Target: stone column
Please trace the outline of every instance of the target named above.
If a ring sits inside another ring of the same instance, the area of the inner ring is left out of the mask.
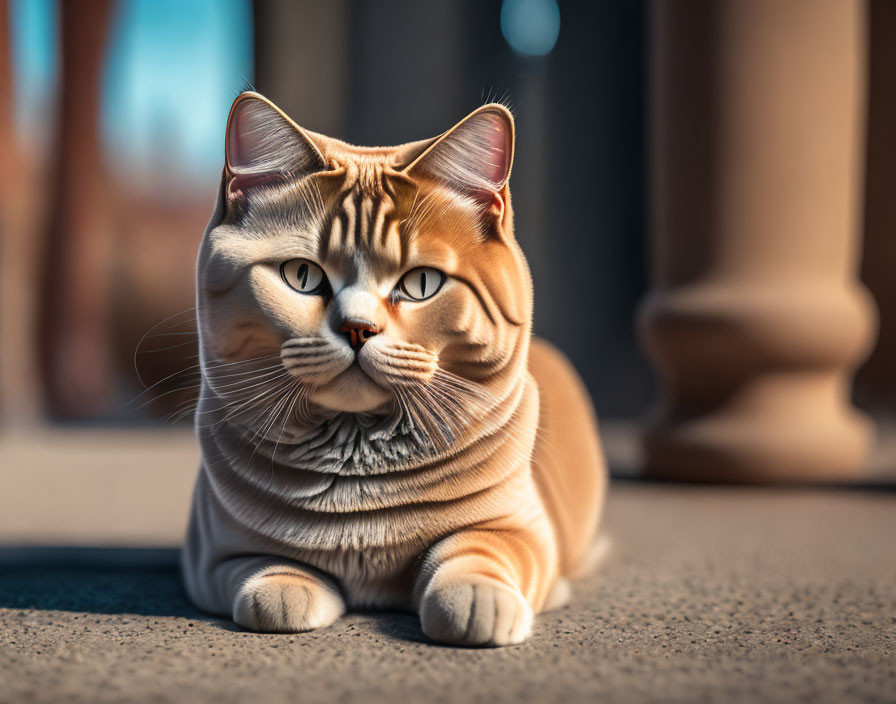
[[[643,343],[659,375],[663,392],[644,433],[645,472],[650,476],[675,479],[745,482],[785,482],[843,480],[861,476],[872,433],[869,422],[850,404],[851,372],[866,354],[874,333],[874,305],[856,277],[860,250],[860,204],[864,146],[866,5],[858,0],[685,0],[653,4],[653,287],[642,306],[639,325]]]

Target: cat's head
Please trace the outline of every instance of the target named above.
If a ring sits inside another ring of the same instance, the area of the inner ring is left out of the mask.
[[[226,163],[218,205],[203,242],[198,263],[198,292],[202,356],[206,379],[219,394],[250,379],[263,394],[274,381],[304,391],[303,401],[334,412],[383,413],[398,403],[463,404],[465,389],[482,388],[495,398],[506,394],[525,369],[532,305],[530,272],[514,238],[508,181],[513,157],[514,126],[511,114],[500,104],[484,105],[438,137],[397,147],[360,148],[301,129],[264,97],[246,92],[236,99],[227,123]],[[258,359],[254,377],[238,365]]]

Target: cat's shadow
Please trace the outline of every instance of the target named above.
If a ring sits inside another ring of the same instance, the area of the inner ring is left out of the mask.
[[[345,630],[346,626],[354,623],[362,628],[371,630],[388,639],[408,643],[417,643],[429,645],[439,645],[430,640],[424,635],[417,616],[409,613],[386,611],[363,611],[359,612],[351,612],[331,625],[313,633],[326,634]],[[215,619],[216,624],[220,629],[235,632],[247,632],[245,629],[231,621],[222,619]],[[276,637],[284,635],[299,639],[304,633],[295,634],[288,633],[286,634],[268,634]]]
[[[47,547],[1,547],[0,552],[0,608],[67,611],[97,614],[132,614],[148,616],[177,616],[195,618],[207,618],[190,604],[181,584],[178,563],[178,550],[161,548]]]
[[[239,632],[243,629],[227,619],[216,618],[197,609],[191,604],[183,588],[179,567],[179,550],[165,548],[46,547],[0,547],[0,608],[47,611],[62,611],[101,615],[128,614],[163,617],[179,617],[212,622],[223,630]],[[423,633],[417,615],[397,612],[367,611],[345,617],[350,622],[355,619],[387,638],[408,642],[430,643]]]
[[[371,629],[388,638],[400,641],[430,645],[434,645],[433,641],[429,640],[423,633],[419,617],[415,614],[403,612],[366,611],[359,614],[366,618],[368,624]]]

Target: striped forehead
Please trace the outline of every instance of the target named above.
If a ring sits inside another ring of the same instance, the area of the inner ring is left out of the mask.
[[[405,228],[399,217],[396,201],[396,187],[384,173],[381,164],[351,162],[332,165],[342,171],[340,182],[335,185],[331,182],[322,187],[313,176],[284,184],[257,189],[249,195],[248,206],[239,220],[243,231],[255,237],[298,238],[305,243],[309,256],[313,253],[321,262],[365,258],[370,266],[401,267],[407,258],[410,238],[404,234]]]
[[[319,238],[318,251],[320,258],[327,261],[353,259],[362,256],[372,266],[400,267],[407,257],[407,239],[403,237],[393,192],[382,179],[359,179],[343,187],[336,198]]]

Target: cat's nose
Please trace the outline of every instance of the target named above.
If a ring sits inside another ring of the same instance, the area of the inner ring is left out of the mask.
[[[379,328],[373,323],[369,321],[360,319],[347,319],[339,326],[339,331],[345,334],[348,339],[351,346],[357,352],[369,338],[379,333]]]

